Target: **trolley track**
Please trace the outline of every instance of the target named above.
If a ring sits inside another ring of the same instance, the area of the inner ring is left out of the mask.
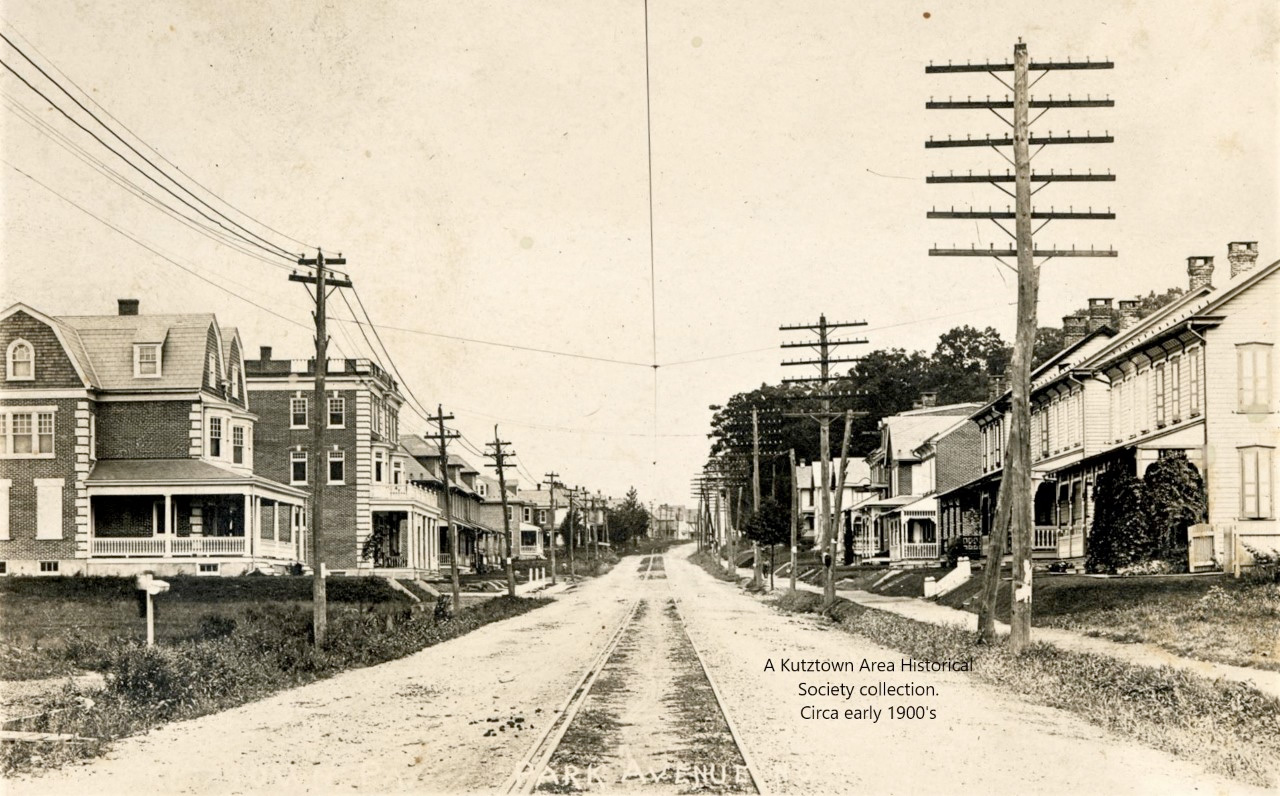
[[[621,621],[570,691],[563,704],[502,785],[502,793],[530,793],[538,789],[561,791],[680,791],[692,786],[712,792],[766,793],[759,772],[724,705],[721,694],[668,589],[647,582],[666,578],[661,555],[654,555],[642,560],[637,572],[641,595],[630,603]],[[566,761],[582,762],[585,742],[586,757],[610,763],[599,778],[576,779],[577,768]],[[672,754],[703,755],[678,764],[682,771],[671,765]],[[634,751],[639,751],[646,765],[637,765]]]

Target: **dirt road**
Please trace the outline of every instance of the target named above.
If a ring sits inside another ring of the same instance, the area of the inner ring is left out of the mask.
[[[702,663],[723,696],[723,706],[761,777],[761,791],[777,793],[1238,793],[1248,789],[1104,732],[1059,711],[1025,705],[956,672],[819,674],[778,671],[781,659],[899,662],[903,656],[810,620],[780,615],[683,561],[688,549],[665,555],[665,578],[647,577],[628,557],[608,575],[562,595],[557,603],[391,663],[345,674],[230,711],[175,725],[118,744],[107,758],[40,777],[4,783],[8,793],[223,793],[494,792],[504,785],[588,671],[604,659],[596,685],[583,696],[577,731],[569,721],[564,737],[595,730],[596,759],[623,770],[579,786],[596,793],[639,789],[688,793],[690,782],[636,780],[634,773],[698,762],[737,764],[736,750],[717,717],[718,705],[699,679]],[[799,683],[863,685],[908,680],[932,687],[935,694],[920,698],[798,696]],[[722,742],[707,748],[690,747],[689,723],[701,719]],[[863,718],[801,718],[806,707],[858,711]],[[935,712],[933,718],[890,719],[889,709],[910,704]],[[1002,753],[987,763],[981,753],[989,742]],[[624,619],[637,614],[634,632],[622,633]],[[614,638],[618,654],[604,655]],[[698,761],[682,760],[697,748]]]

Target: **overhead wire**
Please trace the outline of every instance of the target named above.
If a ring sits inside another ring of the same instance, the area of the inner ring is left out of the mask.
[[[180,182],[160,168],[154,162],[121,136],[45,70],[1,31],[0,38],[82,110],[105,130],[158,173],[162,175],[197,202],[245,233],[250,237],[229,231],[253,245],[289,259],[295,258],[296,254],[246,228],[202,199]],[[77,121],[6,62],[0,63],[22,82],[79,127],[133,166],[163,189],[210,221],[225,229],[221,223],[213,219],[157,181]]]

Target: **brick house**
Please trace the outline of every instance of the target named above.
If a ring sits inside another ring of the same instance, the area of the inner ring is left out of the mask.
[[[137,300],[120,300],[117,315],[52,317],[20,303],[0,312],[0,343],[6,355],[0,399],[0,557],[5,573],[126,574],[149,570],[159,573],[233,574],[255,569],[281,569],[295,563],[301,554],[304,496],[300,490],[254,473],[256,416],[249,407],[239,335],[234,328],[221,327],[212,314],[140,315]]]
[[[841,508],[842,516],[838,524],[841,546],[846,533],[852,535],[854,553],[860,556],[872,556],[879,550],[859,509],[860,505],[875,495],[870,489],[870,467],[864,459],[850,459],[847,465]],[[799,501],[799,519],[798,536],[801,541],[810,544],[815,542],[816,514],[821,501],[821,464],[801,462],[796,465],[795,479]],[[831,459],[830,480],[832,511],[835,507],[835,488],[838,483],[841,459],[837,456]]]
[[[1244,547],[1280,549],[1280,533],[1275,514],[1275,450],[1280,439],[1274,372],[1280,304],[1280,261],[1258,268],[1256,242],[1232,242],[1228,247],[1230,278],[1217,290],[1212,286],[1213,257],[1188,257],[1189,289],[1180,298],[1139,320],[1132,302],[1120,302],[1120,330],[1083,325],[1091,319],[1064,318],[1067,347],[1032,374],[1032,453],[1036,551],[1055,557],[1079,560],[1087,555],[1097,477],[1107,468],[1120,467],[1139,477],[1163,454],[1182,452],[1200,472],[1206,484],[1208,522],[1190,542],[1192,567],[1249,563]],[[1007,392],[972,416],[982,432],[981,476],[953,491],[969,493],[967,500],[981,502],[981,530],[989,532],[1002,469],[1009,410]],[[1111,299],[1090,299],[1090,311],[1109,311]]]
[[[491,548],[486,556],[485,537],[495,531],[481,520],[482,494],[481,473],[463,458],[451,453],[448,458],[449,505],[452,519],[458,529],[458,562],[460,568],[473,568],[480,562],[496,565],[501,556],[494,558],[496,546]],[[399,437],[401,445],[417,464],[436,478],[435,495],[443,513],[444,465],[437,445],[416,434]],[[435,548],[438,552],[439,567],[450,567],[452,552],[448,523],[442,515],[436,527]]]
[[[563,487],[558,485],[556,491],[556,503],[554,516],[551,511],[551,491],[542,488],[544,484],[538,484],[532,489],[519,489],[517,495],[526,504],[529,510],[528,515],[530,523],[542,530],[539,543],[544,555],[550,546],[553,534],[555,534],[557,550],[565,547],[568,541],[556,531],[568,515],[568,500]]]
[[[434,477],[415,464],[412,455],[399,444],[398,421],[404,398],[396,381],[376,363],[366,359],[329,359],[326,365],[326,394],[324,407],[314,407],[315,359],[273,359],[271,347],[261,347],[259,358],[245,361],[248,391],[260,416],[256,471],[309,492],[312,477],[325,476],[323,539],[319,540],[321,559],[329,570],[341,575],[398,572],[408,575],[425,574],[439,569],[439,547],[434,544],[441,518],[438,491],[430,488]],[[324,413],[327,472],[312,474],[315,457],[311,456],[313,412]]]
[[[506,483],[507,495],[507,519],[512,535],[512,556],[518,559],[539,559],[543,557],[542,535],[539,526],[534,523],[534,506],[524,498],[516,480],[508,479]],[[494,549],[499,559],[505,556],[504,526],[502,502],[499,480],[480,474],[478,482],[481,501],[479,518],[483,525],[494,530],[500,542]]]

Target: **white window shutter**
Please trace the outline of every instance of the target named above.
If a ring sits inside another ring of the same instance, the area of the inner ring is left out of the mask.
[[[37,495],[37,508],[36,539],[41,540],[57,540],[63,538],[63,511],[62,492],[65,479],[34,479]]]

